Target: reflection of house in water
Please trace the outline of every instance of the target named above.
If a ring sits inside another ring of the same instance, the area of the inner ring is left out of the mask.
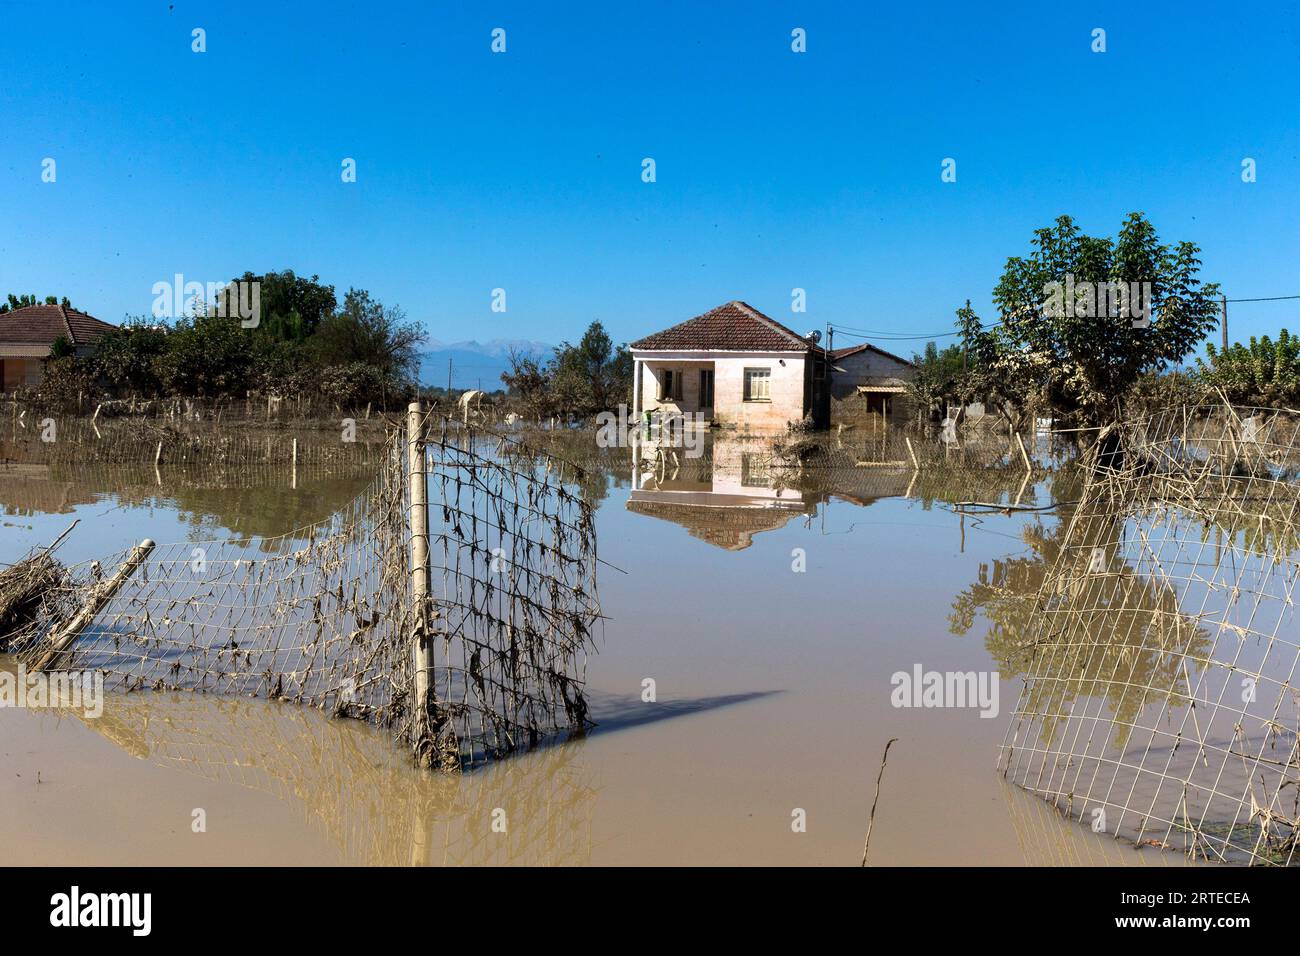
[[[755,534],[780,528],[797,516],[815,516],[821,503],[835,500],[865,508],[882,499],[912,497],[921,472],[895,457],[895,448],[880,443],[852,444],[838,442],[821,448],[817,454],[802,460],[797,445],[711,435],[696,458],[671,437],[653,437],[634,444],[633,482],[627,506],[630,511],[682,524],[692,536],[734,552],[751,546]]]
[[[779,469],[772,469],[772,447],[766,443],[715,440],[700,458],[685,457],[684,450],[652,441],[635,445],[632,491],[627,506],[630,511],[682,524],[692,536],[734,552],[749,547],[756,533],[778,529],[797,516],[815,514],[817,502],[808,500],[803,491],[784,482]]]
[[[919,472],[904,467],[859,468],[852,471],[837,471],[826,479],[816,482],[823,499],[837,499],[866,508],[880,499],[913,497]]]

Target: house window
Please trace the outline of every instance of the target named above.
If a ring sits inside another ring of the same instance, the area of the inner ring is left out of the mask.
[[[771,374],[771,368],[744,368],[744,393],[743,400],[747,402],[767,402],[771,400],[770,390]]]
[[[700,409],[713,409],[714,395],[714,386],[715,376],[714,369],[700,369],[700,388],[699,405]]]
[[[659,382],[660,386],[659,400],[663,401],[682,400],[682,376],[680,372],[670,369],[665,369],[660,372]]]

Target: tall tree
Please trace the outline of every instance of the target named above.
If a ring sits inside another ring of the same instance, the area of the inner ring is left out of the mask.
[[[311,341],[312,348],[319,363],[323,365],[343,365],[361,363],[376,369],[383,377],[387,387],[404,386],[414,382],[418,366],[417,346],[425,337],[417,324],[407,321],[405,313],[400,307],[385,306],[364,290],[350,289],[340,309],[321,323]]]
[[[611,339],[599,321],[592,321],[577,346],[564,341],[557,349],[549,370],[551,392],[560,412],[588,415],[611,409],[619,403],[628,401],[631,393],[632,369],[631,355],[623,344],[615,348]]]
[[[1143,373],[1162,370],[1191,354],[1216,324],[1218,286],[1200,283],[1199,247],[1188,241],[1165,245],[1143,213],[1131,212],[1115,238],[1085,236],[1069,216],[1060,216],[1053,227],[1036,230],[1029,255],[1009,257],[993,297],[999,311],[999,326],[966,342],[983,350],[1005,391],[1025,396],[1035,391],[1057,416],[1101,422],[1115,415],[1118,401]]]
[[[337,310],[337,300],[334,287],[320,282],[317,274],[307,278],[297,276],[291,268],[280,272],[268,272],[260,276],[248,271],[232,282],[257,283],[260,312],[257,335],[277,340],[303,341],[312,335],[322,323]],[[219,295],[225,316],[237,316],[238,294],[228,285]]]

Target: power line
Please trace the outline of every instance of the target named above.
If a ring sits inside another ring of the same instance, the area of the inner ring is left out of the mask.
[[[926,334],[903,334],[864,329],[830,324],[829,328],[836,332],[847,333],[850,337],[873,338],[886,341],[911,341],[930,340],[962,335],[960,331],[939,332]],[[1227,298],[1226,303],[1243,303],[1300,300],[1300,294],[1266,297]],[[1000,326],[1002,322],[996,322],[981,327],[981,331],[987,331]]]
[[[960,331],[939,332],[926,334],[906,335],[851,328],[832,324],[830,328],[838,333],[847,333],[850,337],[867,338],[894,341],[927,340],[962,335]],[[987,331],[1000,326],[1000,321],[981,327],[981,331]]]

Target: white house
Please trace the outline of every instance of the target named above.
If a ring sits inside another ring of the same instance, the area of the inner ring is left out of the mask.
[[[656,412],[665,420],[690,412],[698,421],[756,431],[777,431],[810,418],[817,427],[827,426],[829,406],[826,353],[817,343],[818,334],[800,335],[739,300],[728,302],[692,319],[631,343],[630,349],[634,362],[633,420],[640,420],[645,412]]]

